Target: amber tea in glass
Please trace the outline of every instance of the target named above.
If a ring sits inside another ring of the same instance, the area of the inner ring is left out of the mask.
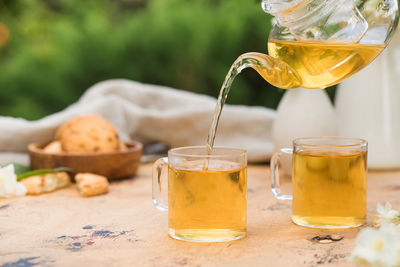
[[[161,166],[168,162],[168,221],[169,235],[176,239],[191,241],[209,242],[226,241],[242,238],[246,233],[246,187],[247,183],[246,172],[246,155],[244,150],[227,148],[214,148],[210,155],[206,155],[206,147],[186,147],[169,150],[168,159],[161,159],[155,163],[155,170],[153,178],[153,198],[157,206],[161,201],[157,200],[161,182],[160,176],[161,172]]]
[[[276,174],[276,167],[280,156],[285,152],[293,154],[292,177],[293,188],[292,217],[293,222],[299,225],[320,228],[341,228],[356,227],[366,223],[366,174],[367,144],[364,140],[338,137],[320,137],[316,138],[303,138],[294,140],[292,149],[286,149],[274,155],[271,162],[272,191],[278,199],[291,199],[291,196],[281,194],[279,188],[279,180]]]

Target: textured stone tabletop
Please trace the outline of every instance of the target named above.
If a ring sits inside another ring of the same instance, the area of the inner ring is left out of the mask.
[[[270,192],[268,166],[250,166],[248,170],[248,234],[246,238],[237,241],[222,243],[191,243],[170,239],[167,234],[167,213],[159,211],[153,206],[151,199],[151,164],[141,166],[137,175],[133,178],[111,183],[110,192],[106,195],[89,198],[83,198],[79,196],[74,186],[44,195],[0,200],[0,266],[195,266],[324,266],[351,266],[348,257],[354,246],[354,240],[359,230],[331,231],[305,228],[294,225],[290,220],[291,202],[275,200]],[[395,209],[400,209],[400,172],[370,172],[368,178],[368,224],[371,224],[377,203],[390,201]],[[344,236],[342,240],[335,242],[317,242],[318,237],[334,234]]]

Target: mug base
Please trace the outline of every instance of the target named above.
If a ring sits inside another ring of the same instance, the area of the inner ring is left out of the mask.
[[[291,221],[297,225],[306,227],[310,228],[331,229],[343,229],[360,227],[366,223],[366,218],[348,217],[325,216],[313,217],[293,216]]]
[[[234,229],[173,229],[169,228],[169,236],[175,239],[180,240],[194,242],[224,242],[236,240],[246,237],[246,229],[232,230]]]

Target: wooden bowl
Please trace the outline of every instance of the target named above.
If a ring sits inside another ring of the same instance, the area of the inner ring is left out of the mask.
[[[69,167],[74,173],[83,172],[89,172],[105,176],[110,179],[115,179],[128,177],[135,174],[141,162],[141,157],[143,146],[140,142],[133,141],[125,143],[127,147],[126,149],[114,152],[90,153],[69,153],[65,152],[57,153],[51,153],[43,151],[43,149],[48,143],[33,143],[28,146],[31,166],[34,169],[39,169],[63,167]]]

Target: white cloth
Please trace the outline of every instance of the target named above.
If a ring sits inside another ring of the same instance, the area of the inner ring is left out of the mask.
[[[36,121],[28,121],[20,118],[0,117],[0,151],[9,153],[1,153],[0,158],[1,163],[13,161],[26,163],[26,157],[17,153],[26,153],[27,145],[33,142],[43,142],[52,140],[57,127],[68,119],[84,114],[100,114],[115,126],[122,140],[137,140],[146,143],[157,141],[165,142],[173,147],[196,145],[205,145],[207,136],[216,102],[215,98],[161,86],[144,84],[127,80],[109,80],[96,84],[87,90],[77,103],[73,104],[64,110]],[[273,150],[271,134],[272,123],[275,116],[275,111],[262,107],[253,107],[234,105],[225,105],[221,117],[216,137],[215,145],[245,148],[248,152],[248,158],[250,162],[258,162],[268,160]]]

